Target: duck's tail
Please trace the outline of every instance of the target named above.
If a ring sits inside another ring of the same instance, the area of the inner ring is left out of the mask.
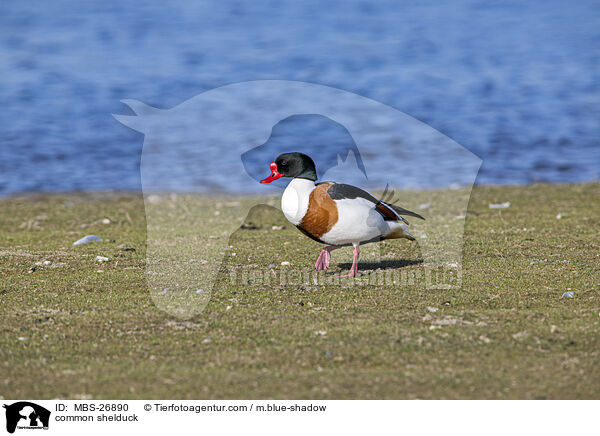
[[[383,240],[388,239],[393,239],[404,238],[409,240],[414,241],[415,239],[410,233],[406,224],[400,222],[396,222],[394,226],[391,226],[390,232],[386,234],[382,237]]]

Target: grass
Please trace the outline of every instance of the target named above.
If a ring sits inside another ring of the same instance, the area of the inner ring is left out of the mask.
[[[389,399],[541,399],[600,398],[600,184],[577,185],[536,185],[521,187],[477,187],[472,193],[465,222],[461,288],[442,290],[426,289],[422,283],[426,245],[400,240],[365,247],[362,270],[389,273],[401,282],[383,285],[334,280],[341,271],[348,269],[352,250],[345,248],[332,253],[332,270],[315,285],[313,279],[284,282],[264,279],[295,269],[310,271],[321,246],[298,233],[273,206],[278,199],[186,198],[184,202],[148,202],[148,230],[142,197],[131,194],[32,195],[0,199],[0,398],[164,398],[203,399],[246,398]],[[175,274],[183,284],[202,278],[217,281],[212,290],[186,298],[185,289],[160,294],[160,287]],[[87,234],[97,234],[105,241],[76,247],[72,242]],[[401,203],[415,208],[420,194],[405,192]],[[252,208],[241,227],[235,217],[259,201],[266,205]],[[229,246],[226,256],[213,260],[223,239]],[[490,210],[488,203],[512,202],[508,209]],[[154,261],[160,256],[174,260],[167,270]],[[184,320],[185,309],[199,313]],[[96,262],[97,255],[109,257],[109,262]],[[560,298],[569,289],[575,298]]]

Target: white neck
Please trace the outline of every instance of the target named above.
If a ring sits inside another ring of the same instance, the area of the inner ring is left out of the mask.
[[[308,207],[310,194],[315,187],[315,182],[310,180],[299,178],[294,178],[287,186],[282,196],[282,203],[281,201],[282,210],[286,218],[294,225],[298,225],[306,213]]]

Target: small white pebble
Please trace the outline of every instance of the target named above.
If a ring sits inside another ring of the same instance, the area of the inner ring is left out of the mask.
[[[205,343],[209,343],[213,341],[209,338],[206,338],[201,342]]]
[[[289,266],[290,264],[290,262],[286,261],[281,262],[281,265],[284,266]]]
[[[111,222],[108,218],[104,218],[102,221],[103,224],[110,224]]]
[[[198,289],[197,291],[196,289],[196,294],[200,294],[204,292],[204,290],[202,289]]]
[[[273,268],[277,265],[273,264],[270,264],[269,263],[268,268]]]
[[[97,270],[97,273],[102,273],[105,271],[103,270]]]
[[[232,306],[228,306],[227,305],[226,310],[230,310],[234,307]]]
[[[51,261],[47,260],[46,260],[42,263],[45,265],[50,265],[51,263]]]
[[[559,220],[564,216],[562,215],[564,214],[560,213],[556,215],[556,219]]]
[[[431,203],[423,203],[418,206],[420,210],[428,209],[431,205]]]
[[[503,202],[505,203],[493,204],[489,204],[489,208],[492,209],[504,209],[510,207],[511,202]]]
[[[439,309],[437,307],[433,307],[429,306],[427,308],[428,311],[433,312],[437,312]]]
[[[281,226],[273,225],[272,228],[272,230],[281,230],[285,227],[283,226]]]
[[[25,337],[18,337],[19,342],[20,341],[24,341],[28,339]]]
[[[95,260],[98,262],[105,262],[109,261],[109,258],[108,257],[100,256],[96,256]]]

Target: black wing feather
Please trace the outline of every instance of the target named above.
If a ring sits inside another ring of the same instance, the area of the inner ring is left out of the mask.
[[[347,199],[363,198],[376,204],[381,201],[367,192],[361,189],[351,185],[334,183],[328,190],[328,193],[332,199],[336,200]]]
[[[415,217],[420,219],[425,220],[425,218],[419,214],[408,210],[393,204],[385,203],[387,205],[396,211],[399,215],[403,215]]]
[[[397,214],[415,217],[424,220],[422,216],[416,213],[395,205],[378,199],[369,193],[361,189],[351,185],[334,183],[327,191],[331,198],[335,200],[348,199],[363,198],[373,203],[374,205],[383,204],[393,209]],[[384,213],[384,209],[376,208],[387,220],[397,220],[397,217],[390,216]],[[387,195],[387,186],[385,192]],[[392,193],[390,197],[394,194]]]

